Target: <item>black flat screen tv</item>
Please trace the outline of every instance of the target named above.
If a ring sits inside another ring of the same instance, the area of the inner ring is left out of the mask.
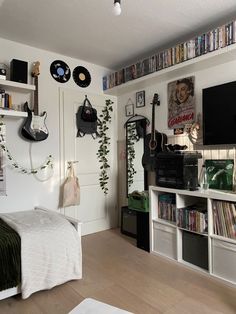
[[[203,124],[203,144],[207,145],[236,144],[236,81],[227,83],[220,85],[207,88],[203,89],[202,100]]]

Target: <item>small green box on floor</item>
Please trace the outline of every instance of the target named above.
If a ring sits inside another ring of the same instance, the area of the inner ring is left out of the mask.
[[[135,210],[145,212],[149,212],[149,196],[147,191],[140,192],[136,191],[135,191],[128,195],[128,207]]]

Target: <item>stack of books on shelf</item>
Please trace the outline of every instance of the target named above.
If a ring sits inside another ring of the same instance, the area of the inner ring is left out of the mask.
[[[187,207],[178,209],[177,224],[178,227],[191,231],[199,233],[206,233],[207,231],[207,209],[202,208],[201,210],[198,206],[191,206]]]
[[[176,204],[175,195],[173,194],[163,194],[159,196],[158,216],[161,219],[167,220],[172,222],[176,222]]]
[[[5,92],[5,90],[1,89],[0,90],[0,109],[11,109],[12,107],[12,96]]]
[[[103,77],[103,91],[127,82],[149,74],[191,59],[227,46],[236,43],[236,21],[232,21],[230,22],[182,43],[180,43],[173,47],[169,48],[127,67]]]
[[[229,238],[236,239],[236,204],[230,202],[220,201],[213,201],[212,204],[213,218],[214,234]]]

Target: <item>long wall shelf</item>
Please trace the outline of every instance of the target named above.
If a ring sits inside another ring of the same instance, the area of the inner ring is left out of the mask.
[[[183,62],[155,72],[131,81],[127,82],[104,91],[105,94],[118,96],[127,93],[140,89],[165,80],[171,80],[177,76],[181,77],[186,74],[202,70],[231,61],[236,60],[236,44],[232,44],[232,45],[216,50]]]
[[[7,80],[2,80],[1,78],[0,83],[0,88],[4,89],[8,89],[8,87],[11,91],[18,92],[28,92],[36,90],[34,85],[21,83],[16,82]]]

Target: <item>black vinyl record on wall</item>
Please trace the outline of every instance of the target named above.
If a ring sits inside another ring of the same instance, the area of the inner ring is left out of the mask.
[[[71,72],[69,66],[64,62],[60,60],[56,60],[52,62],[50,68],[50,72],[53,78],[57,81],[61,83],[65,83],[66,82],[70,79],[71,75]]]
[[[81,87],[84,88],[89,86],[91,82],[91,76],[89,72],[86,68],[81,66],[77,66],[73,71],[73,78],[76,84]]]

